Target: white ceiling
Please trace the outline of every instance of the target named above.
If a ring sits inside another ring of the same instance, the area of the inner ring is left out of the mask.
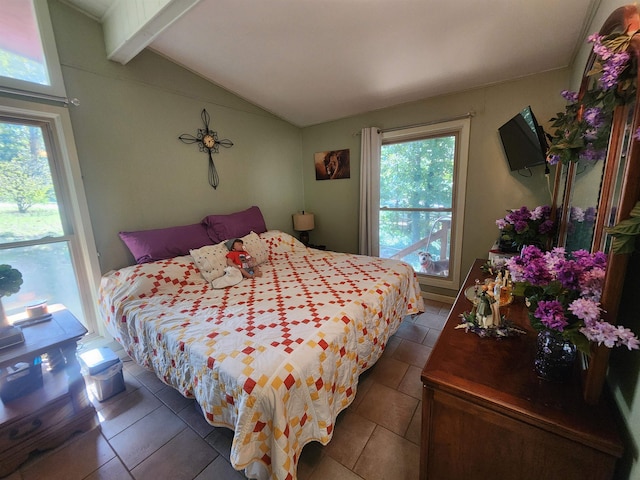
[[[298,126],[308,126],[403,103],[491,84],[568,66],[589,32],[584,30],[599,0],[356,0],[191,0],[183,13],[152,34],[146,34],[149,48],[253,103]],[[99,20],[104,20],[113,4],[127,0],[63,0]],[[180,0],[163,0],[171,4]]]

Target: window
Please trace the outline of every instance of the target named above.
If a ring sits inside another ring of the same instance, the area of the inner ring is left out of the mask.
[[[64,98],[65,92],[46,0],[3,0],[0,22],[0,263],[11,265],[23,274],[23,283],[18,293],[2,299],[8,315],[23,311],[26,305],[42,301],[65,304],[92,332],[97,332],[97,287],[101,278],[68,110],[50,103],[70,103]],[[47,103],[17,100],[10,96],[24,97]]]
[[[401,259],[411,264],[419,275],[421,283],[448,288],[459,288],[459,273],[468,145],[469,139],[469,119],[439,124],[383,132],[380,165],[380,187],[378,231],[379,235],[379,252],[381,257]]]
[[[22,272],[24,282],[19,292],[2,300],[8,315],[23,311],[26,305],[42,301],[65,304],[92,331],[96,331],[95,288],[99,280],[99,271],[81,183],[77,174],[77,160],[73,149],[68,112],[65,108],[32,104],[0,98],[0,263],[8,264]],[[28,106],[32,109],[16,108],[12,105]]]
[[[35,92],[46,95],[64,97],[65,91],[46,0],[3,0],[0,18],[0,87],[9,92]]]

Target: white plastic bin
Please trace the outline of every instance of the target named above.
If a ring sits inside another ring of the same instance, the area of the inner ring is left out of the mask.
[[[122,369],[123,369],[123,364],[116,354],[107,347],[90,350],[79,355],[82,371],[89,388],[94,397],[101,402],[125,390],[125,386]]]

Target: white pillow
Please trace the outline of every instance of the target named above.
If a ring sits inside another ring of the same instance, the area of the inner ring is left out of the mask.
[[[226,255],[228,251],[223,241],[216,245],[208,245],[194,250],[190,250],[190,253],[197,267],[200,271],[205,279],[209,282],[224,275],[224,270],[227,265],[226,260]]]
[[[268,252],[262,239],[253,231],[242,238],[244,248],[255,261],[257,266],[268,261]]]

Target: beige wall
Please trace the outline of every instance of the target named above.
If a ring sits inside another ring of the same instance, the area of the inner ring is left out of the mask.
[[[145,51],[125,66],[107,60],[100,24],[61,3],[51,0],[50,8],[67,94],[80,100],[79,107],[69,107],[102,272],[130,264],[133,260],[117,235],[119,231],[157,228],[194,223],[211,213],[229,213],[257,204],[262,210],[268,227],[291,232],[291,213],[302,207],[301,165],[300,161],[301,133],[299,129],[149,51]],[[218,190],[210,188],[207,179],[208,156],[195,145],[185,145],[177,137],[183,133],[195,134],[202,125],[200,113],[205,107],[211,116],[211,127],[223,138],[233,140],[234,146],[213,156],[220,178]]]
[[[305,207],[316,214],[317,227],[312,233],[312,241],[339,251],[358,252],[358,230],[360,129],[369,126],[376,126],[384,129],[444,119],[474,111],[476,115],[471,119],[470,147],[463,246],[462,279],[476,258],[486,258],[488,251],[499,234],[494,220],[504,216],[505,209],[551,203],[542,166],[532,168],[533,176],[525,177],[515,172],[510,172],[498,134],[498,128],[527,105],[531,106],[538,120],[544,127],[548,127],[548,120],[565,106],[559,91],[567,87],[570,70],[565,69],[536,75],[515,81],[398,106],[303,129],[302,161]],[[351,179],[316,181],[313,160],[313,152],[349,148],[351,161]],[[454,296],[457,292],[428,288],[434,292]]]

